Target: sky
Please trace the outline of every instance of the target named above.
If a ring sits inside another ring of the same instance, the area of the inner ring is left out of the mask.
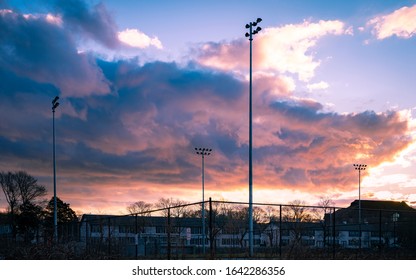
[[[304,0],[220,1],[166,0],[138,1],[116,0],[90,1],[78,0],[60,1],[56,0],[34,1],[0,0],[0,172],[25,170],[47,188],[49,197],[53,195],[52,124],[52,99],[58,95],[60,104],[55,113],[56,143],[57,195],[79,213],[127,213],[126,207],[136,201],[156,202],[161,198],[171,198],[189,202],[202,201],[201,157],[195,153],[194,147],[212,148],[212,153],[204,159],[205,199],[248,202],[249,76],[249,41],[245,36],[246,24],[262,17],[261,31],[252,38],[253,69],[253,203],[286,204],[297,199],[316,206],[322,197],[330,197],[337,206],[347,206],[358,197],[358,173],[352,164],[366,164],[367,168],[361,174],[361,199],[406,201],[409,205],[416,206],[416,146],[415,138],[416,72],[416,1],[371,0],[333,1]],[[4,195],[0,193],[0,209],[5,210],[7,205]]]

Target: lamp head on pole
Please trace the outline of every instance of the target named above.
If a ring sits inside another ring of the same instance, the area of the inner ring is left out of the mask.
[[[53,99],[52,104],[52,111],[54,112],[55,110],[59,105],[58,99],[59,101],[59,96],[57,96]]]
[[[53,99],[52,103],[54,106],[55,102],[56,104],[59,98],[59,96],[57,96]]]
[[[244,26],[248,29],[250,29],[250,32],[245,33],[245,37],[249,37],[251,41],[252,39],[251,35],[255,35],[256,34],[263,29],[259,26],[256,25],[262,21],[262,19],[260,18],[258,18],[254,21],[249,23]],[[254,26],[256,26],[258,27],[254,30],[253,30],[250,28]]]
[[[201,155],[210,155],[212,151],[212,149],[210,148],[194,148],[196,152],[196,154]]]
[[[360,171],[362,170],[366,170],[367,165],[365,164],[353,164],[353,165],[355,168],[355,170],[360,170]]]

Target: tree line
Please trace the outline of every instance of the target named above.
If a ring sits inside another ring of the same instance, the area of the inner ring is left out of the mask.
[[[12,237],[16,240],[17,236],[21,237],[25,242],[29,242],[39,235],[41,230],[43,235],[47,239],[52,240],[54,228],[54,200],[53,196],[48,202],[46,198],[47,192],[45,186],[39,184],[36,178],[24,171],[10,172],[0,172],[0,185],[4,194],[7,204],[6,214],[2,214],[3,218],[3,223],[10,226]],[[64,202],[57,197],[57,219],[59,224],[78,221],[76,213],[70,208],[70,204]]]

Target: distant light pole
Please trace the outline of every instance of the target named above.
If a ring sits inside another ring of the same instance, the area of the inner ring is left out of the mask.
[[[59,102],[58,101],[59,97],[57,96],[53,99],[52,103],[53,123],[53,175],[54,195],[54,239],[55,243],[58,243],[57,219],[57,206],[56,187],[56,168],[55,147],[55,109],[59,106]]]
[[[263,20],[261,18],[257,18],[256,21],[248,23],[244,26],[250,31],[245,34],[245,37],[248,37],[250,42],[250,60],[249,83],[249,214],[248,212],[249,218],[249,247],[250,251],[249,254],[252,258],[253,254],[253,195],[253,184],[252,149],[252,47],[253,35],[257,34],[262,28],[258,26],[254,31],[253,28],[254,27]]]
[[[207,156],[211,154],[212,149],[208,148],[195,148],[196,153],[197,155],[201,155],[202,165],[202,211],[202,240],[203,238],[202,242],[203,254],[207,253],[206,252],[205,239],[206,239],[205,228],[205,207],[204,188],[204,160],[205,156]]]
[[[358,170],[358,179],[359,186],[358,184],[359,190],[359,206],[358,204],[359,212],[359,235],[360,233],[359,242],[360,242],[359,246],[361,249],[361,225],[362,221],[361,212],[361,171],[363,171],[366,169],[367,165],[363,164],[353,164],[353,165],[355,168],[355,170]]]

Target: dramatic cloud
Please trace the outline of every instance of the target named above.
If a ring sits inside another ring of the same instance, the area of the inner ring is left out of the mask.
[[[94,41],[102,44],[109,48],[113,48],[117,47],[119,43],[118,39],[117,28],[112,18],[108,12],[104,4],[100,3],[90,7],[87,1],[79,0],[69,0],[65,1],[55,0],[49,0],[50,3],[53,9],[62,16],[64,22],[68,27],[70,32],[82,36],[81,39],[89,38]]]
[[[320,62],[315,59],[311,50],[316,44],[319,39],[328,35],[337,35],[350,34],[350,29],[346,27],[344,23],[340,21],[324,21],[322,20],[314,23],[306,21],[300,24],[292,24],[281,27],[272,27],[266,28],[256,35],[253,41],[253,61],[256,70],[260,70],[272,72],[296,74],[301,81],[309,81],[314,75],[315,69],[319,66]],[[238,40],[228,43],[210,43],[203,45],[199,54],[198,61],[205,65],[225,70],[238,70],[247,69],[249,50],[247,47],[247,40]]]
[[[363,162],[375,167],[382,162],[392,160],[397,152],[407,147],[412,141],[409,130],[408,121],[400,112],[375,113],[370,111],[357,114],[340,115],[333,113],[321,113],[322,105],[309,101],[300,101],[296,103],[290,102],[278,102],[272,105],[278,115],[281,125],[276,134],[283,143],[274,157],[270,156],[265,157],[264,162],[270,161],[270,165],[279,169],[282,186],[302,186],[299,188],[309,188],[313,189],[318,187],[323,190],[327,188],[348,189],[353,182],[351,176],[351,164],[357,162]],[[270,155],[270,147],[265,147],[266,155]],[[273,165],[273,159],[280,162]]]
[[[416,5],[411,7],[404,7],[397,10],[389,14],[376,17],[368,21],[367,25],[373,28],[374,33],[379,40],[385,39],[394,35],[401,38],[410,38],[416,34]]]
[[[60,93],[61,103],[56,112],[56,142],[59,196],[76,209],[87,211],[106,208],[110,204],[123,208],[135,200],[156,200],[163,197],[200,200],[201,158],[193,152],[195,147],[210,147],[214,151],[205,161],[207,190],[218,199],[230,194],[234,197],[245,194],[247,185],[248,131],[248,80],[241,77],[242,69],[247,69],[247,41],[240,40],[226,44],[214,43],[204,44],[198,52],[198,63],[180,64],[155,61],[139,65],[136,60],[104,61],[87,52],[81,54],[78,49],[79,39],[92,40],[109,48],[116,47],[119,40],[111,18],[102,5],[89,7],[80,1],[51,1],[55,12],[42,15],[21,14],[12,10],[0,10],[0,75],[6,82],[0,84],[0,170],[6,171],[23,169],[38,178],[40,182],[51,188],[52,152],[52,129],[51,99]],[[293,96],[295,81],[293,73],[301,80],[309,82],[320,62],[315,59],[311,50],[322,36],[348,34],[348,29],[340,21],[319,21],[266,29],[257,35],[254,56],[257,65],[253,90],[253,140],[254,178],[256,192],[271,200],[276,193],[286,194],[294,191],[311,194],[323,194],[330,191],[351,191],[355,186],[355,177],[351,176],[352,164],[359,162],[373,167],[394,159],[413,142],[411,122],[411,115],[404,111],[366,112],[345,114],[324,111],[323,105],[317,101]],[[325,82],[310,85],[312,89],[328,87]],[[158,48],[159,41],[149,42]]]
[[[94,58],[86,54],[78,53],[76,45],[71,34],[66,30],[55,24],[56,20],[51,23],[51,17],[28,16],[16,13],[10,10],[0,10],[0,68],[4,69],[18,76],[25,77],[40,83],[47,83],[56,86],[61,93],[65,96],[80,96],[96,94],[105,94],[109,92],[109,84],[105,79],[101,71],[96,65]]]
[[[246,100],[247,84],[229,75],[192,67],[180,67],[173,63],[149,63],[142,66],[126,62],[101,62],[96,63],[117,89],[117,94],[113,95],[62,99],[62,111],[57,120],[57,159],[62,196],[67,195],[77,201],[70,204],[76,206],[87,197],[113,202],[130,201],[133,193],[149,199],[179,192],[189,196],[194,193],[197,200],[200,180],[200,160],[194,152],[194,147],[204,146],[211,147],[214,152],[206,161],[206,181],[211,183],[210,190],[218,195],[237,190],[246,185],[247,179],[248,133]],[[351,164],[359,161],[374,166],[391,159],[411,143],[407,115],[394,111],[382,113],[368,112],[344,115],[322,112],[323,106],[315,101],[290,98],[280,101],[269,101],[258,94],[254,101],[254,172],[257,191],[288,190],[295,189],[301,192],[324,193],[329,190],[349,190],[356,184],[351,172]],[[31,82],[31,88],[38,88],[35,93],[28,90],[20,104],[12,104],[16,94],[2,95],[1,105],[15,117],[7,118],[7,126],[2,127],[0,162],[20,162],[13,167],[25,168],[39,176],[46,177],[50,172],[50,116],[34,111],[30,103],[46,86]],[[83,111],[84,119],[64,112],[68,106],[75,111]],[[18,116],[20,107],[28,108],[25,122]],[[40,99],[49,104],[48,96],[44,94]]]

